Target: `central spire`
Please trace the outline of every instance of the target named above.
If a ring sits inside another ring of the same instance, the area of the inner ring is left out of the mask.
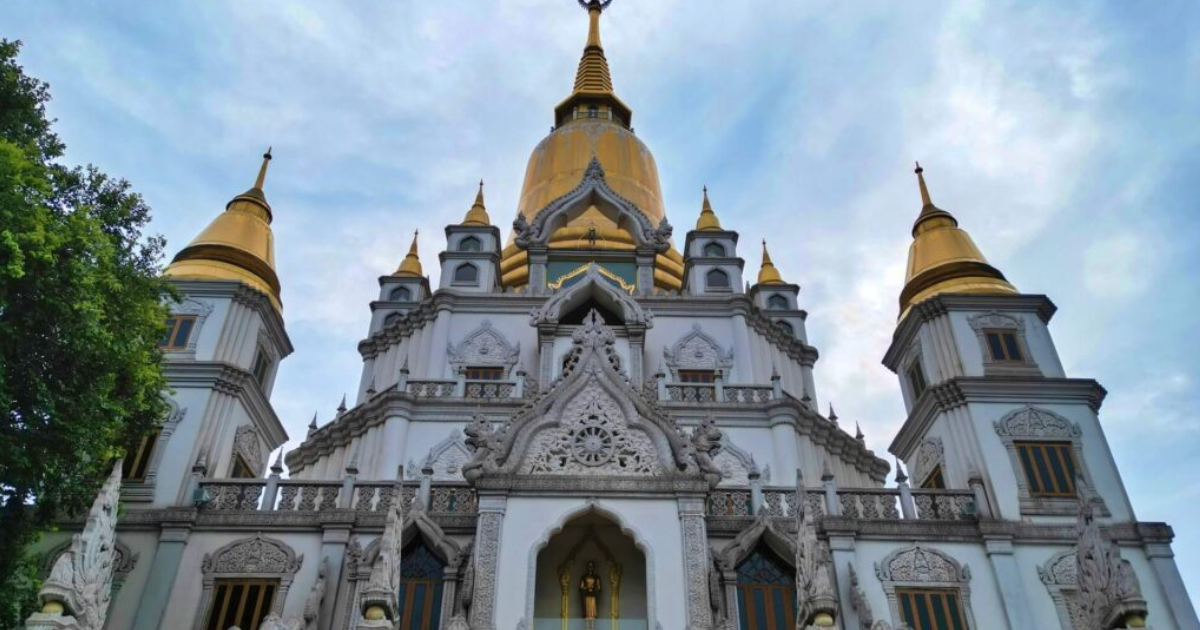
[[[556,124],[560,126],[574,120],[583,119],[594,119],[611,120],[629,127],[632,111],[616,97],[608,64],[600,38],[600,18],[603,11],[610,5],[612,0],[578,0],[581,7],[587,10],[589,18],[589,30],[583,53],[578,66],[572,94],[555,108]]]

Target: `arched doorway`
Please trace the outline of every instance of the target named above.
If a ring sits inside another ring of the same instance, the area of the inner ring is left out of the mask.
[[[789,563],[784,561],[766,545],[761,543],[736,567],[737,581],[736,587],[739,625],[740,630],[791,630],[795,629],[796,593],[794,573]]]
[[[623,532],[617,523],[597,512],[588,512],[569,521],[560,532],[553,535],[537,557],[534,591],[534,630],[646,630],[648,614],[646,562],[645,557],[632,538]],[[589,611],[594,611],[595,619],[587,619]]]
[[[415,536],[413,541],[403,550],[401,558],[401,584],[399,596],[399,630],[438,630],[441,626],[442,601],[444,593],[445,563],[428,548],[420,536]]]

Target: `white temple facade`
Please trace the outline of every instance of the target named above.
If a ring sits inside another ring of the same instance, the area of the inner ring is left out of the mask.
[[[462,223],[448,226],[437,287],[426,277],[415,243],[396,271],[383,276],[365,318],[360,385],[332,418],[316,418],[299,444],[273,463],[270,456],[289,439],[269,401],[276,373],[293,348],[285,327],[262,170],[254,187],[236,198],[166,269],[181,294],[164,344],[172,413],[155,433],[126,456],[107,629],[274,629],[775,630],[811,627],[936,630],[1135,629],[1200,630],[1171,550],[1171,527],[1137,520],[1099,419],[1106,390],[1094,380],[1065,373],[1048,326],[1056,308],[1047,296],[1023,294],[986,260],[953,215],[934,205],[918,167],[920,207],[895,334],[883,363],[897,375],[908,416],[884,457],[821,405],[814,375],[820,354],[808,341],[803,294],[772,263],[764,245],[757,278],[748,277],[738,232],[722,226],[705,191],[696,226],[679,237],[667,221],[653,156],[631,128],[632,110],[616,97],[598,32],[603,2],[590,0],[590,32],[573,91],[555,110],[555,127],[532,154],[512,231],[502,236],[479,192]],[[68,545],[74,522],[42,542],[47,573]]]

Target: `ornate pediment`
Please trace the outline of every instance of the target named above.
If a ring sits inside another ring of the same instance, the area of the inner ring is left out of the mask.
[[[769,466],[761,470],[751,454],[735,445],[730,439],[726,434],[721,441],[721,449],[712,460],[722,473],[721,486],[744,487],[748,486],[751,474],[759,474],[764,482],[769,480]]]
[[[540,307],[532,309],[530,313],[530,324],[534,326],[542,324],[557,324],[562,316],[570,312],[576,307],[585,303],[590,296],[620,316],[625,325],[641,325],[647,328],[653,328],[653,317],[651,313],[642,309],[641,305],[626,292],[616,286],[605,277],[603,269],[595,263],[591,263],[576,282],[558,291]]]
[[[527,221],[524,215],[519,215],[513,224],[514,243],[520,248],[546,244],[559,217],[593,204],[601,204],[614,210],[619,217],[629,222],[631,234],[639,247],[650,247],[659,252],[669,249],[673,228],[665,218],[656,227],[650,220],[635,204],[621,196],[608,186],[603,169],[598,159],[593,157],[580,182],[575,188],[554,200],[537,212],[532,221]]]
[[[452,430],[449,436],[431,448],[423,461],[418,464],[415,460],[411,460],[406,470],[410,478],[419,478],[424,476],[427,469],[432,470],[431,477],[432,481],[459,481],[463,479],[462,470],[465,463],[471,459],[471,453],[464,442],[462,431]]]
[[[698,324],[694,324],[690,332],[681,337],[672,347],[663,349],[666,364],[674,370],[686,369],[717,370],[730,370],[733,366],[733,349],[725,350],[714,338],[703,331]]]
[[[888,582],[945,584],[969,581],[971,577],[969,567],[961,566],[951,557],[938,550],[917,545],[906,549],[898,550],[890,554],[881,562],[876,564],[876,573],[879,580]]]
[[[1080,436],[1081,432],[1078,426],[1066,419],[1052,412],[1030,406],[1027,406],[1014,412],[995,422],[995,428],[998,434],[1003,437],[1044,438],[1057,438],[1070,439]]]
[[[253,537],[239,540],[224,546],[213,553],[204,555],[201,567],[203,574],[236,574],[293,576],[299,569],[303,560],[303,556],[297,556],[292,548],[282,541],[264,536],[260,533]]]
[[[450,364],[456,371],[460,368],[468,366],[502,366],[510,369],[517,363],[520,353],[520,343],[512,344],[498,331],[493,328],[490,320],[484,320],[478,329],[470,333],[457,345],[448,344],[447,352]]]
[[[929,475],[939,466],[944,465],[944,446],[941,437],[932,437],[924,440],[919,447],[912,471],[916,485],[924,484]]]
[[[241,457],[250,468],[258,475],[262,475],[266,464],[258,432],[252,425],[241,425],[235,430],[234,445],[234,453]]]
[[[480,416],[465,429],[467,447],[473,450],[472,460],[464,466],[464,475],[471,483],[483,475],[556,475],[580,477],[705,477],[713,486],[720,480],[720,471],[711,459],[720,453],[721,433],[710,420],[696,435],[684,435],[677,423],[640,392],[621,371],[614,345],[615,337],[596,311],[592,311],[573,335],[573,346],[564,365],[563,375],[497,432]]]

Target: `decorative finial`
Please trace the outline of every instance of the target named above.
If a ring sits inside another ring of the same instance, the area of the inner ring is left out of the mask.
[[[418,246],[419,230],[414,230],[414,236],[407,254],[399,267],[393,275],[395,276],[414,277],[419,277],[423,276],[423,270],[419,259],[418,250]]]
[[[254,188],[261,190],[263,187],[269,162],[272,160],[272,147],[269,146],[267,150],[263,155],[263,161],[255,183]]]
[[[702,209],[696,225],[696,230],[703,231],[720,231],[722,228],[718,218],[712,208],[707,192],[707,185],[702,187],[703,193]]]
[[[345,413],[347,409],[346,400],[346,396],[344,393],[337,409],[337,416],[341,416]]]
[[[860,425],[856,420],[856,432],[855,439],[860,443],[865,443],[865,436],[862,431]]]
[[[829,412],[828,419],[836,424],[838,419],[837,415],[831,402],[829,405]]]
[[[906,474],[901,463],[897,457],[896,462],[896,475],[895,477],[897,484],[902,484],[907,482],[909,478]]]
[[[272,473],[276,475],[280,475],[284,471],[283,464],[283,449],[281,448],[271,468]]]
[[[923,169],[917,161],[916,163],[916,167],[914,171],[918,178],[919,187],[923,206],[933,206],[931,199],[926,183],[923,177]]]
[[[612,0],[578,0],[579,5],[583,8],[589,11],[593,10],[604,11],[612,2]]]
[[[307,434],[310,435],[317,430],[318,426],[318,412],[314,411],[313,417],[308,426],[308,430]]]

